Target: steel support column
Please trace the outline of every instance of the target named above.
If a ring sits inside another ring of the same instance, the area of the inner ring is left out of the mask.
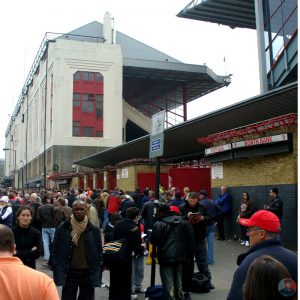
[[[188,84],[184,83],[183,88],[183,98],[182,96],[183,102],[183,121],[185,122],[187,119],[187,85]]]

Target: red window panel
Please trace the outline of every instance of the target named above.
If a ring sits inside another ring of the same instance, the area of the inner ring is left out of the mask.
[[[79,135],[75,135],[74,134],[78,134],[77,126],[74,131],[74,124],[73,123],[73,136],[86,136],[103,137],[103,75],[97,72],[78,71],[73,74],[73,122],[77,122],[80,121]]]

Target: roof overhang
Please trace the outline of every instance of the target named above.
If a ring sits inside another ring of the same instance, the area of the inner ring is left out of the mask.
[[[238,27],[245,28],[256,29],[255,11],[255,7],[254,0],[231,0],[227,1],[221,0],[194,0],[188,4],[185,8],[178,13],[177,16],[180,17],[197,20],[215,23],[228,26],[232,28]]]
[[[262,121],[279,116],[291,113],[297,113],[297,99],[298,83],[296,82],[249,99],[188,121],[165,130],[164,153],[162,158],[177,161],[187,159],[191,159],[202,156],[207,146],[198,143],[197,138],[201,136],[207,136],[219,132],[237,128]],[[149,158],[149,145],[150,135],[148,135],[119,146],[81,159],[75,162],[75,164],[81,165],[93,168],[101,168],[108,165],[114,165],[119,162],[135,158]]]
[[[167,95],[172,95],[172,99],[175,100],[169,107],[170,110],[176,107],[176,100],[181,103],[184,89],[187,103],[225,86],[228,86],[231,82],[230,76],[219,76],[206,66],[164,61],[155,61],[124,58],[123,71],[123,98],[142,110],[146,108],[149,103],[149,98],[144,96],[146,91],[151,90],[151,99],[157,106],[159,111],[159,107],[164,107]]]

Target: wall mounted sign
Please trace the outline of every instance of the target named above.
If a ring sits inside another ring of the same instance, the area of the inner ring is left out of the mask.
[[[233,149],[245,147],[260,145],[273,143],[278,142],[286,141],[288,140],[288,136],[285,132],[285,134],[283,134],[272,136],[264,137],[248,140],[236,142],[232,143],[232,147]]]
[[[223,177],[223,163],[221,162],[217,162],[219,163],[215,163],[211,164],[211,178],[214,179],[222,179]]]
[[[128,169],[126,168],[127,169],[122,169],[121,178],[128,178]]]
[[[210,148],[205,149],[205,155],[212,155],[217,153],[227,151],[232,149],[231,144],[224,144],[226,145],[222,145]]]

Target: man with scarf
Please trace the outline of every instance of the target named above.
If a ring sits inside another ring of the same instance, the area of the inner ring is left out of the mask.
[[[53,246],[53,273],[56,286],[63,286],[62,291],[62,300],[76,299],[78,289],[79,287],[79,295],[77,299],[86,299],[84,300],[94,299],[94,288],[101,286],[102,272],[102,247],[99,228],[91,224],[88,220],[86,203],[80,200],[75,200],[72,206],[72,216],[58,227],[56,231]]]

